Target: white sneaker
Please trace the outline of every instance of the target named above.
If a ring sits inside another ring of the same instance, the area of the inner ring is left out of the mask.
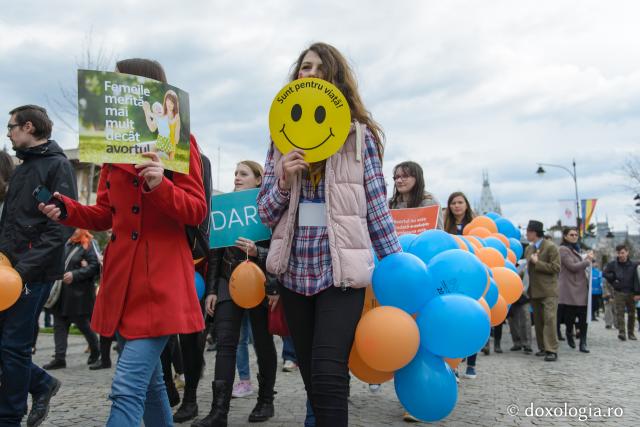
[[[283,372],[292,372],[298,369],[298,365],[294,362],[290,360],[285,360],[283,364],[283,369],[282,367]]]
[[[232,397],[237,398],[241,398],[249,396],[253,393],[252,385],[250,380],[239,380],[234,386],[232,392]]]
[[[380,390],[381,386],[380,384],[369,384],[369,391],[372,393],[376,393]]]

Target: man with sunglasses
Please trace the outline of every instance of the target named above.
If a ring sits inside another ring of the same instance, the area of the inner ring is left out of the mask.
[[[48,413],[50,399],[58,390],[61,383],[32,362],[31,349],[37,324],[37,317],[48,297],[54,281],[61,278],[64,272],[64,247],[71,230],[49,219],[39,211],[34,192],[37,188],[40,195],[57,192],[76,198],[76,183],[74,169],[57,143],[50,139],[53,124],[44,108],[34,105],[26,105],[12,109],[7,126],[7,135],[17,156],[22,162],[15,170],[10,182],[0,222],[0,251],[8,257],[14,269],[21,275],[23,291],[16,303],[0,313],[0,365],[2,369],[0,389],[0,426],[19,426],[27,408],[27,396],[30,391],[33,397],[32,407],[27,420],[27,427],[40,425]]]

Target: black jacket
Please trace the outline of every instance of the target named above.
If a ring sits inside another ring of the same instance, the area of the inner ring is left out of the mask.
[[[44,185],[52,194],[57,191],[76,200],[77,195],[75,174],[73,168],[62,150],[55,141],[51,140],[44,144],[24,150],[16,150],[16,156],[24,162],[15,169],[10,181],[0,222],[0,252],[6,254],[25,283],[51,282],[62,277],[64,266],[64,245],[73,230],[49,219],[37,209],[38,202],[33,196],[34,189],[39,185]]]
[[[603,275],[612,286],[615,291],[629,293],[640,293],[638,290],[634,290],[635,280],[637,273],[636,271],[638,264],[628,260],[624,263],[620,263],[617,259],[608,263],[603,271]]]
[[[86,250],[78,243],[70,242],[66,244],[64,258],[65,261],[74,248],[79,248],[74,253],[65,271],[66,272],[71,272],[73,276],[73,281],[69,284],[62,283],[61,293],[57,303],[51,308],[55,313],[62,316],[89,316],[92,312],[95,300],[95,280],[98,275],[100,270],[98,258],[91,244]],[[82,266],[83,259],[87,264],[86,268]]]

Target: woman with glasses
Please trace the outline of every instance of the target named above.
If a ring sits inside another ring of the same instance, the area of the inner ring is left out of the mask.
[[[559,302],[564,308],[564,321],[566,329],[566,339],[570,347],[575,348],[575,343],[573,333],[575,319],[578,318],[579,338],[579,350],[584,353],[589,353],[587,346],[587,309],[589,294],[589,284],[587,270],[591,265],[594,253],[590,251],[583,257],[578,241],[579,237],[576,227],[568,227],[563,230],[563,240],[559,250],[561,265],[558,281],[559,287]]]
[[[423,207],[439,205],[438,200],[430,193],[425,190],[425,183],[423,171],[420,165],[412,161],[405,161],[395,166],[393,171],[394,187],[393,196],[389,202],[390,209],[399,209]],[[438,216],[437,228],[442,230],[443,226],[442,215]]]

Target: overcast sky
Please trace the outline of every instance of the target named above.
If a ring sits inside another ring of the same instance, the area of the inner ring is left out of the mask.
[[[393,165],[408,158],[420,163],[425,171],[428,189],[444,203],[452,191],[463,190],[473,202],[479,200],[483,169],[488,169],[494,196],[500,200],[504,216],[523,226],[532,217],[550,224],[559,219],[558,199],[574,199],[573,181],[565,171],[549,168],[545,177],[536,176],[537,162],[569,165],[576,159],[580,198],[599,198],[596,214],[601,222],[607,217],[616,230],[638,231],[632,219],[633,194],[620,167],[629,156],[638,154],[640,99],[640,3],[633,1],[400,1],[387,2],[355,1],[109,1],[24,1],[3,3],[0,24],[0,111],[27,103],[43,104],[52,110],[62,87],[74,90],[78,64],[85,66],[85,36],[92,31],[94,56],[102,45],[111,58],[148,57],[163,63],[170,83],[190,93],[192,132],[214,163],[214,185],[227,192],[232,188],[235,163],[246,158],[263,162],[268,144],[268,109],[274,96],[284,84],[297,54],[315,40],[331,43],[347,56],[356,72],[361,92],[367,107],[386,132],[387,146],[384,167],[389,184]],[[77,137],[54,116],[54,137],[66,148],[77,146]]]

